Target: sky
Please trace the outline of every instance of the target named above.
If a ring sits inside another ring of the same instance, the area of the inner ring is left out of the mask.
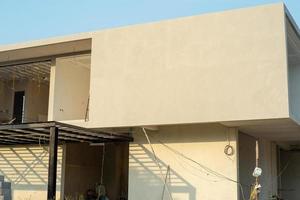
[[[194,15],[231,9],[281,2],[273,0],[22,0],[0,0],[0,17],[1,21],[0,36],[0,45],[10,44],[71,34],[106,29],[112,27],[116,27],[137,24]],[[284,2],[297,23],[300,27],[300,0],[285,0]]]

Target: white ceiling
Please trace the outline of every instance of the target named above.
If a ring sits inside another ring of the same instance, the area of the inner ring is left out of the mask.
[[[38,62],[26,64],[19,64],[17,65],[0,67],[0,80],[4,81],[21,80],[34,80],[44,82],[49,82],[50,72],[51,61],[45,61],[41,62]]]
[[[297,123],[292,120],[288,118],[284,119],[279,119],[261,120],[241,121],[227,122],[223,122],[222,124],[228,127],[238,127],[238,129],[242,132],[255,137],[260,137],[268,139],[274,141],[288,142],[293,141],[299,141],[300,143],[300,127]]]

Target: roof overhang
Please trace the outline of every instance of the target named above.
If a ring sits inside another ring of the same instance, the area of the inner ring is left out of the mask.
[[[92,39],[91,33],[86,34],[81,34],[70,36],[56,38],[50,39],[40,40],[32,42],[18,44],[5,46],[0,46],[0,66],[4,66],[8,64],[16,63],[21,62],[27,62],[31,60],[45,60],[45,59],[49,60],[49,58],[70,55],[82,53],[91,53]]]

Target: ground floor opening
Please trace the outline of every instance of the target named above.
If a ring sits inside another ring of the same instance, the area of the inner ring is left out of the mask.
[[[128,198],[128,166],[129,142],[133,139],[127,134],[121,134],[110,131],[106,131],[94,130],[56,122],[41,122],[42,123],[9,124],[0,126],[0,198],[7,200],[16,199],[41,200],[45,199],[50,200],[58,199],[65,200],[75,200],[82,199],[95,200],[103,196],[110,199],[123,200]]]
[[[290,200],[295,200],[300,199],[300,186],[299,188],[300,180],[300,153],[299,142],[296,138],[293,140],[275,140],[267,139],[264,137],[256,137],[240,132],[239,133],[239,141],[238,145],[239,157],[238,168],[239,180],[243,189],[243,193],[240,190],[239,198],[243,200],[243,194],[246,198],[250,196],[251,188],[255,182],[255,177],[253,177],[253,172],[256,165],[256,141],[259,141],[259,167],[262,168],[262,174],[259,178],[259,182],[261,186],[260,199]]]
[[[128,144],[124,143],[113,143],[102,145],[91,146],[87,144],[79,144],[67,144],[65,147],[65,152],[63,164],[62,177],[62,198],[78,199],[84,195],[86,198],[88,192],[92,194],[93,192],[97,197],[97,192],[100,188],[101,183],[105,188],[107,197],[110,199],[127,199],[128,193]]]
[[[300,199],[300,186],[299,188],[300,182],[300,150],[298,144],[294,145],[293,145],[288,149],[281,148],[278,152],[278,167],[279,171],[278,176],[278,193],[280,197],[284,200],[287,200]]]

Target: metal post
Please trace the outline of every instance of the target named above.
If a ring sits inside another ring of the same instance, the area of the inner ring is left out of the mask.
[[[58,128],[56,127],[51,127],[50,130],[49,150],[49,159],[48,178],[48,200],[55,200],[56,192],[56,185],[57,167],[57,156],[58,138]]]

